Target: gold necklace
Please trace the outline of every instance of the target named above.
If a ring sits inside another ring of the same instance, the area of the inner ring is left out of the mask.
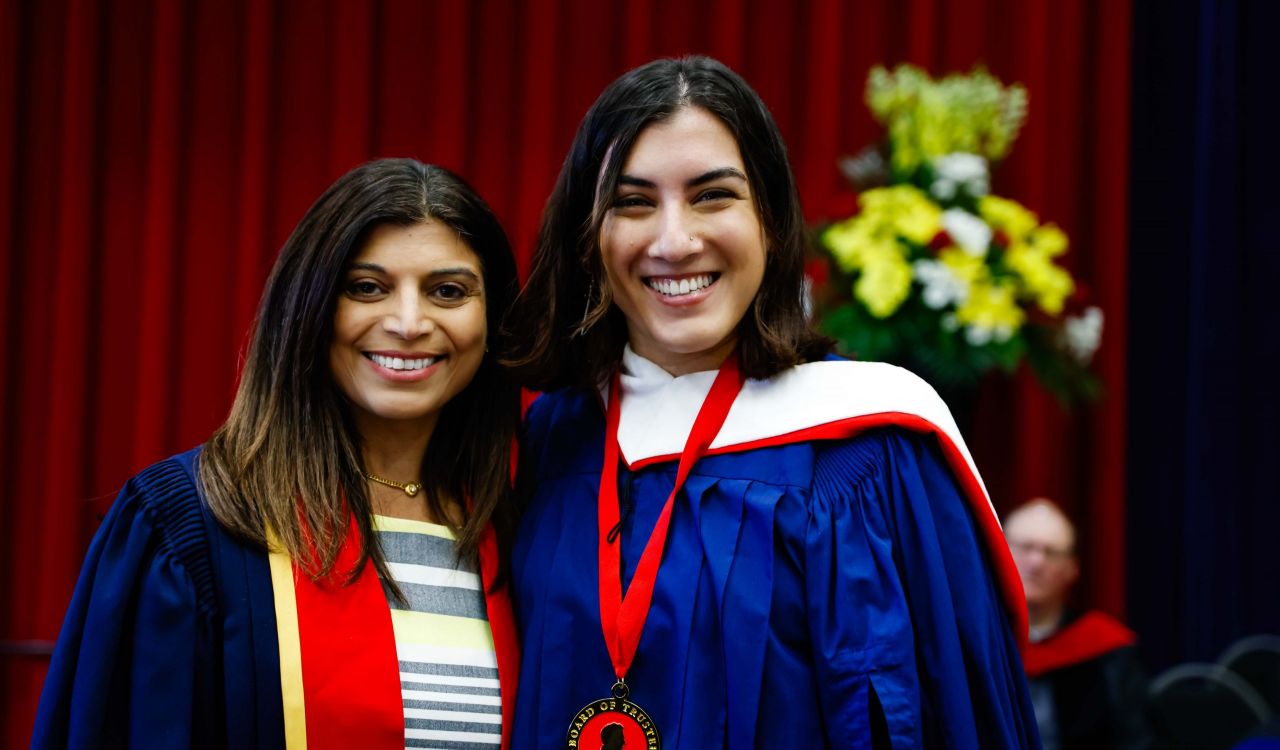
[[[401,490],[410,497],[415,497],[423,486],[417,482],[401,483],[395,482],[375,475],[366,471],[365,475],[367,479],[381,484]]]

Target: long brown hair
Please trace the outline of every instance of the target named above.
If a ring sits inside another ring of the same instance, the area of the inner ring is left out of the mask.
[[[618,365],[627,336],[625,319],[613,303],[602,263],[599,241],[600,227],[628,154],[642,131],[685,107],[699,107],[721,120],[737,140],[767,242],[765,277],[750,308],[738,326],[742,371],[750,378],[768,378],[791,366],[823,357],[831,348],[831,342],[810,329],[803,308],[803,262],[807,238],[794,179],[780,133],[762,100],[741,77],[716,60],[696,56],[657,60],[623,74],[603,91],[581,123],[546,208],[529,279],[505,325],[512,346],[504,360],[524,386],[544,390],[571,385],[595,386]]]
[[[229,532],[265,550],[269,528],[292,557],[307,564],[316,578],[330,575],[352,519],[360,531],[361,551],[353,577],[369,559],[389,579],[372,527],[372,508],[366,488],[360,439],[328,365],[337,297],[346,268],[374,227],[383,224],[407,226],[434,219],[451,226],[480,258],[486,297],[486,319],[490,331],[496,331],[518,288],[515,266],[505,234],[488,207],[465,182],[447,170],[408,159],[383,159],[364,164],[338,179],[306,213],[281,250],[264,290],[235,400],[227,420],[205,444],[199,463],[199,479],[212,514]],[[509,492],[510,450],[519,421],[519,392],[487,351],[472,382],[444,407],[423,460],[422,472],[426,501],[436,518],[448,519],[442,500],[468,501],[465,519],[455,530],[459,556],[474,561],[481,535],[491,520],[505,541],[514,525]]]

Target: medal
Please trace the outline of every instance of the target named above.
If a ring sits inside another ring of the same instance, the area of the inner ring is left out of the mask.
[[[614,373],[607,407],[604,461],[598,494],[599,600],[603,635],[617,679],[609,696],[587,704],[572,718],[567,735],[567,747],[573,750],[660,750],[659,731],[647,713],[631,700],[625,678],[636,653],[652,599],[674,503],[693,465],[708,449],[723,424],[743,382],[735,351],[725,360],[697,416],[680,457],[675,484],[648,539],[625,597],[621,585],[620,534],[610,541],[610,531],[620,523],[617,480],[620,452],[617,439],[620,416],[621,389],[620,374]]]
[[[578,712],[570,726],[567,738],[567,747],[574,750],[619,750],[624,747],[628,749],[659,750],[661,745],[657,729],[650,717],[637,705],[628,700],[629,691],[625,683],[620,681],[614,684],[611,697],[594,701],[585,706]]]

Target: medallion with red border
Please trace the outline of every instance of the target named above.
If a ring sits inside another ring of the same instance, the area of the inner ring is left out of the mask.
[[[637,705],[623,698],[609,697],[591,702],[582,708],[574,718],[568,730],[566,747],[570,750],[660,750],[661,744],[656,726],[644,710]]]

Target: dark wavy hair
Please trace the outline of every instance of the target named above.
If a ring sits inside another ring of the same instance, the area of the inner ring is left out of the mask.
[[[573,385],[590,386],[600,382],[618,365],[627,336],[625,318],[614,305],[604,271],[599,242],[600,228],[627,156],[643,129],[685,107],[699,107],[722,121],[736,138],[766,238],[766,263],[762,285],[738,329],[742,371],[750,378],[768,378],[796,364],[821,358],[831,349],[831,342],[810,329],[803,308],[803,266],[807,237],[795,183],[781,135],[762,100],[741,77],[716,60],[694,56],[654,61],[625,73],[606,88],[582,120],[546,207],[529,279],[504,327],[511,346],[504,361],[524,386],[544,390]]]
[[[370,559],[387,580],[385,561],[372,529],[372,506],[367,492],[360,440],[342,393],[331,375],[329,356],[337,299],[346,269],[376,225],[408,226],[435,219],[451,227],[481,260],[488,330],[497,331],[519,288],[508,240],[489,207],[463,180],[447,170],[408,159],[384,159],[367,163],[343,175],[310,207],[281,250],[264,290],[235,400],[227,420],[205,444],[199,463],[199,480],[214,516],[230,533],[265,550],[269,529],[294,559],[309,564],[315,577],[329,576],[352,519],[357,525],[363,547],[353,577]],[[492,519],[504,541],[515,523],[509,498],[511,445],[519,423],[519,390],[488,352],[470,384],[444,406],[422,464],[426,502],[437,519],[453,519],[441,503],[458,502],[466,516],[455,530],[459,556],[475,561],[481,534]]]

